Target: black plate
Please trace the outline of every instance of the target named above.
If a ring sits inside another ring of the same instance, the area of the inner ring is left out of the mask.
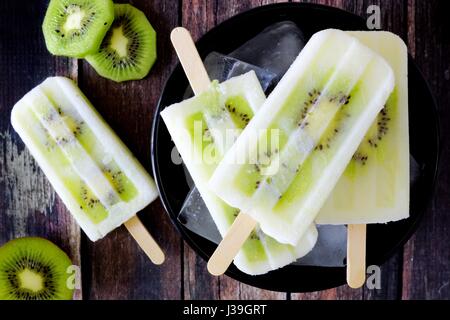
[[[409,67],[409,113],[411,154],[419,164],[420,171],[418,179],[411,186],[410,218],[402,221],[380,225],[369,225],[367,243],[367,265],[381,265],[410,238],[420,222],[433,194],[438,162],[439,136],[435,102],[425,81],[410,58]],[[198,41],[197,47],[203,59],[210,51],[217,51],[225,54],[232,51],[273,23],[286,20],[296,22],[307,37],[318,31],[328,28],[335,28],[345,30],[366,30],[365,21],[360,17],[345,11],[331,7],[309,4],[286,3],[260,7],[235,16],[209,31]],[[189,189],[182,166],[174,164],[171,160],[171,152],[174,145],[159,113],[165,107],[181,100],[188,83],[180,65],[177,65],[167,82],[158,105],[152,131],[152,143],[151,147],[153,171],[163,204],[173,222],[186,242],[203,258],[207,260],[215,249],[215,244],[191,232],[177,221],[177,216]],[[300,266],[290,266],[258,276],[250,276],[240,271],[232,265],[226,274],[234,279],[256,287],[277,291],[300,292],[316,291],[339,286],[345,283],[345,267],[332,268]]]

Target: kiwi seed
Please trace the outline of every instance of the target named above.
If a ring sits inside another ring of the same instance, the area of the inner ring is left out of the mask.
[[[352,158],[352,160],[365,166],[369,158],[368,152],[364,147],[366,144],[369,148],[373,150],[378,149],[382,141],[387,134],[389,130],[389,123],[391,119],[389,115],[389,108],[385,105],[382,109],[377,116],[376,125],[376,132],[370,136],[366,136],[364,140]]]

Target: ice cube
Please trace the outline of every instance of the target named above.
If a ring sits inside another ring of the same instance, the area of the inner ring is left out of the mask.
[[[186,199],[178,216],[179,223],[181,223],[190,230],[213,242],[218,244],[222,238],[197,188],[194,186],[190,191]]]
[[[256,36],[248,41],[237,49],[228,55],[243,61],[257,66],[276,74],[281,78],[306,44],[306,40],[302,31],[298,28],[296,24],[290,21],[283,21],[269,26]]]
[[[224,55],[217,52],[212,52],[205,58],[204,63],[211,79],[216,79],[221,82],[231,78],[237,76],[244,74],[252,70],[254,70],[259,80],[264,91],[272,85],[278,75],[270,71],[265,70],[255,65],[250,64],[239,60],[239,59]]]
[[[262,88],[266,92],[273,87],[278,81],[278,75],[272,72],[254,65],[239,60],[239,59],[224,55],[217,52],[212,52],[207,55],[203,62],[211,80],[217,80],[222,82],[236,76],[242,75],[250,71],[254,70]],[[185,99],[193,96],[192,88],[188,87],[184,96]]]

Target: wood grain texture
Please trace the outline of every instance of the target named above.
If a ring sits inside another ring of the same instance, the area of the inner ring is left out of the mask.
[[[41,24],[46,8],[46,1],[33,1],[25,5],[16,1],[0,1],[0,12],[5,12],[0,19],[0,86],[1,90],[0,101],[0,156],[0,245],[14,238],[28,236],[39,236],[49,239],[62,248],[70,257],[75,265],[80,265],[80,232],[79,228],[56,194],[17,134],[13,130],[10,124],[10,113],[13,106],[22,96],[49,76],[60,75],[75,76],[76,65],[69,60],[53,57],[47,51],[41,30]],[[75,294],[75,299],[80,299],[82,294],[80,289]]]
[[[405,247],[402,296],[403,299],[448,299],[450,295],[450,252],[449,248],[450,240],[450,217],[448,212],[450,205],[450,168],[448,164],[450,159],[450,146],[448,141],[450,117],[449,103],[450,99],[450,23],[448,16],[450,5],[448,1],[441,1],[437,0],[425,1],[409,0],[408,5],[408,16],[410,27],[408,31],[409,47],[413,49],[415,60],[422,71],[436,97],[441,128],[441,158],[435,197],[419,229]]]
[[[95,243],[86,241],[84,255],[87,262],[84,270],[90,287],[85,297],[93,299],[180,299],[182,295],[180,285],[182,277],[180,251],[181,241],[163,209],[158,199],[138,215],[167,255],[166,262],[161,266],[153,265],[133,240],[124,227],[119,228],[102,240]],[[164,83],[174,59],[173,51],[169,41],[170,30],[178,24],[178,3],[174,1],[153,1],[139,0],[131,3],[144,12],[157,32],[158,52],[158,59],[149,76],[143,80],[120,83],[101,78],[85,61],[81,62],[79,81],[81,88],[100,113],[149,172],[151,171],[150,160],[150,131],[155,108]]]
[[[227,276],[220,276],[220,299],[227,300],[235,300],[239,299],[246,300],[284,300],[287,298],[287,294],[285,293],[259,289],[239,282]]]

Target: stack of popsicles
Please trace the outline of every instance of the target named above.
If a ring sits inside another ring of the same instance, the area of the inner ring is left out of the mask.
[[[225,235],[235,218],[239,213],[239,209],[230,206],[211,192],[208,186],[208,182],[217,165],[245,126],[249,123],[254,114],[265,101],[265,95],[254,72],[250,72],[219,84],[215,81],[211,83],[200,59],[186,61],[186,57],[191,57],[190,52],[196,52],[195,46],[186,30],[179,28],[172,33],[172,39],[194,90],[197,96],[166,108],[161,114],[191,176],[195,183],[221,234]],[[268,272],[286,265],[303,256],[311,250],[315,244],[317,237],[317,231],[313,224],[307,229],[301,242],[295,245],[282,244],[267,236],[257,227],[253,228],[252,233],[244,244],[234,260],[237,267],[246,273],[254,275]]]
[[[405,44],[397,37],[387,32],[345,32],[337,30],[324,30],[314,35],[265,102],[255,76],[250,73],[219,84],[210,82],[186,30],[176,28],[172,35],[172,40],[197,97],[168,107],[162,112],[162,116],[179,151],[220,232],[224,238],[208,264],[208,268],[214,275],[223,273],[236,255],[235,263],[241,270],[253,274],[265,272],[287,264],[311,250],[315,240],[314,221],[324,224],[349,224],[349,258],[356,249],[354,262],[364,266],[365,224],[395,221],[409,216],[409,162],[406,72],[407,55]],[[353,287],[362,285],[360,278],[349,281]]]

